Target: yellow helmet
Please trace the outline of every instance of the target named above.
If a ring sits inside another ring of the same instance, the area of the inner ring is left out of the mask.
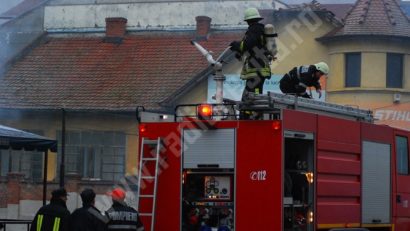
[[[255,8],[249,8],[245,10],[244,17],[244,21],[250,20],[253,19],[264,19],[260,16],[259,11]]]

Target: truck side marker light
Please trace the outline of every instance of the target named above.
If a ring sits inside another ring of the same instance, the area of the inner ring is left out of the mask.
[[[280,130],[281,126],[281,125],[280,121],[273,121],[272,126],[273,130]]]
[[[146,126],[144,125],[140,125],[139,131],[141,132],[139,133],[145,133],[146,131]]]
[[[309,223],[313,223],[313,221],[314,213],[311,211],[309,211],[308,217],[308,221]]]
[[[314,176],[312,172],[309,172],[305,173],[306,178],[309,183],[312,184],[314,181]]]

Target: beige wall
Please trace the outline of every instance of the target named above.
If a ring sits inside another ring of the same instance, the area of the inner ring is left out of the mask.
[[[328,50],[330,58],[330,65],[331,73],[327,82],[327,101],[335,103],[356,105],[362,108],[373,109],[390,106],[393,104],[393,94],[400,93],[402,97],[401,102],[407,102],[407,99],[410,98],[410,44],[402,41],[394,40],[374,39],[347,39],[328,43]],[[403,88],[398,89],[394,88],[386,88],[387,53],[404,53],[404,65]],[[345,53],[349,52],[360,52],[362,56],[361,71],[361,86],[357,88],[345,88]]]
[[[291,16],[285,16],[275,22],[275,26],[277,30],[278,36],[277,42],[278,46],[278,60],[272,63],[272,68],[273,74],[282,74],[286,73],[291,69],[296,66],[316,63],[322,61],[329,62],[327,47],[316,41],[316,38],[320,37],[326,34],[335,27],[327,21],[322,20],[319,16],[313,16],[314,21],[308,21],[304,18],[309,17],[302,13],[298,13]]]
[[[66,111],[66,131],[75,130],[112,131],[122,132],[126,134],[126,174],[131,174],[135,173],[135,168],[138,162],[137,156],[138,152],[138,128],[135,113],[123,114],[118,114],[111,112],[87,112],[83,113]],[[6,110],[2,109],[0,112],[0,119],[2,125],[9,126],[25,130],[41,130],[44,132],[44,136],[55,139],[58,130],[61,130],[61,111],[36,111],[28,112],[12,110]],[[57,157],[56,153],[50,153],[48,160],[48,170],[47,179],[50,181],[54,180],[57,174]]]

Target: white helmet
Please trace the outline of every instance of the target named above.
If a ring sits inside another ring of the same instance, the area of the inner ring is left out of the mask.
[[[329,66],[324,62],[320,62],[316,64],[314,64],[314,65],[318,71],[320,71],[326,75],[330,74],[329,73]]]
[[[244,17],[244,21],[250,20],[253,19],[263,19],[260,15],[258,10],[255,8],[248,8],[245,10]]]

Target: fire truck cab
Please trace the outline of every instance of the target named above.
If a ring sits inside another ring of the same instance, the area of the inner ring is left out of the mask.
[[[196,107],[189,113],[176,113],[174,122],[142,122],[139,127],[140,139],[138,208],[146,230],[194,231],[199,230],[234,230],[238,231],[259,230],[280,231],[347,230],[387,230],[410,231],[410,210],[408,206],[410,198],[410,177],[408,167],[408,132],[373,123],[371,112],[353,108],[273,93],[254,98],[252,105],[246,105],[240,110],[250,110],[262,112],[264,120],[240,120],[228,113],[230,109]],[[224,111],[216,117],[212,110]],[[199,111],[209,113],[195,118]]]

